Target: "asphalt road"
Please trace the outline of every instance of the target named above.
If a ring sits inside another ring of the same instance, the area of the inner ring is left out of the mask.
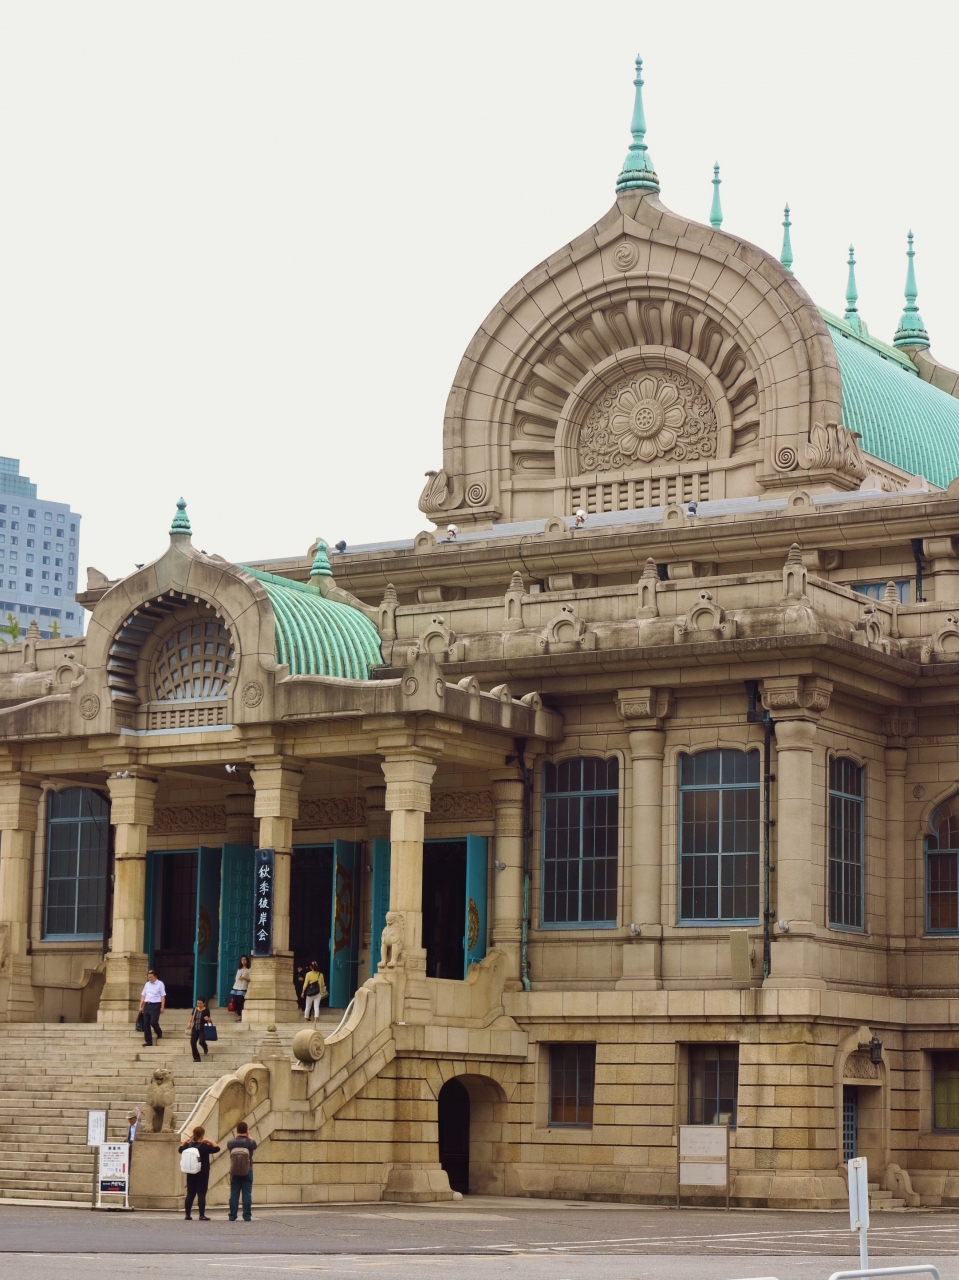
[[[0,1201],[0,1280],[115,1280],[143,1274],[209,1280],[319,1274],[345,1276],[372,1274],[388,1280],[417,1280],[454,1274],[460,1280],[693,1280],[727,1280],[768,1275],[783,1280],[825,1280],[835,1271],[858,1266],[858,1246],[843,1213],[658,1209],[638,1206],[470,1197],[451,1204],[410,1206],[379,1204],[255,1210],[253,1223],[228,1223],[223,1208],[211,1209],[215,1221],[189,1223],[170,1213],[94,1213],[87,1209],[11,1205]],[[877,1214],[869,1234],[871,1262],[883,1266],[933,1261],[945,1280],[959,1280],[959,1213],[920,1212]]]

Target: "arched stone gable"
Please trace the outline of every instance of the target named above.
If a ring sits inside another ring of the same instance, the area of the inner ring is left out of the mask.
[[[834,347],[815,304],[776,259],[744,241],[679,218],[651,194],[624,192],[602,221],[526,275],[491,312],[466,350],[447,402],[442,472],[431,474],[419,505],[431,517],[481,524],[569,514],[580,504],[588,510],[612,510],[759,493],[781,487],[854,488],[861,480],[857,446],[841,426],[841,383]]]

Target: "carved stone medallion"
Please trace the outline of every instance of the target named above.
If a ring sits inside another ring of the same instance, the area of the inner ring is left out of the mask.
[[[88,721],[96,718],[100,708],[100,702],[98,697],[93,694],[89,694],[80,699],[79,708],[81,717]]]
[[[600,400],[588,413],[580,434],[579,447],[581,472],[618,470],[636,464],[649,464],[661,458],[683,461],[716,456],[718,427],[715,411],[704,391],[686,375],[662,369],[643,371],[621,379],[605,391]]]
[[[262,685],[257,681],[249,681],[244,687],[242,694],[242,701],[246,707],[252,709],[259,705],[262,700],[264,691]]]

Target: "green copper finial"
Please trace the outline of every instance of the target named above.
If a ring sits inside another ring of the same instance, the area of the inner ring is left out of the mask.
[[[638,189],[658,193],[661,188],[645,143],[646,125],[642,97],[642,89],[644,82],[641,75],[642,67],[642,58],[636,57],[636,77],[633,83],[636,89],[634,109],[631,126],[633,140],[616,184],[617,193],[628,190]]]
[[[718,162],[714,164],[714,176],[712,180],[713,190],[712,206],[710,213],[710,225],[715,229],[720,229],[722,224],[723,217],[721,205],[719,188],[721,184],[721,180],[719,176],[720,170]]]
[[[894,338],[894,345],[898,348],[910,347],[927,348],[931,345],[916,303],[918,294],[913,261],[915,255],[913,247],[914,236],[911,229],[908,234],[907,257],[908,261],[905,293],[906,305]]]
[[[328,576],[332,577],[332,571],[328,553],[328,548],[326,543],[321,539],[317,544],[314,560],[311,567],[310,574],[311,578],[317,576]]]
[[[791,243],[790,229],[792,224],[790,218],[790,209],[787,202],[784,209],[784,220],[782,224],[784,230],[782,247],[780,260],[785,269],[792,275],[792,266],[794,261]]]
[[[186,513],[186,502],[182,497],[177,503],[177,511],[170,528],[170,535],[185,535],[190,536],[192,532],[189,520]]]
[[[859,320],[857,307],[858,295],[855,274],[854,246],[849,245],[848,274],[846,294],[846,308],[843,318],[848,321]]]

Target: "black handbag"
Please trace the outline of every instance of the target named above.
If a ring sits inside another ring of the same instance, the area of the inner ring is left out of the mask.
[[[214,1042],[218,1040],[218,1032],[216,1026],[210,1022],[206,1022],[203,1027],[202,1035],[205,1041],[210,1042]]]
[[[142,1010],[138,1012],[135,1024],[135,1031],[142,1034],[145,1029],[145,1016]]]

